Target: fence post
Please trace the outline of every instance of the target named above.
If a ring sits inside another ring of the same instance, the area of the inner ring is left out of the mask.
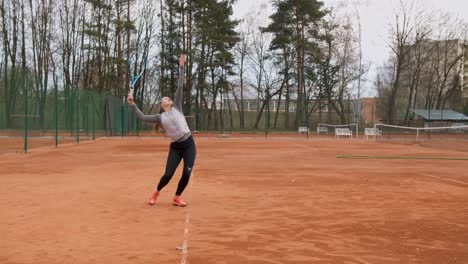
[[[93,142],[95,139],[95,116],[96,108],[94,102],[95,102],[94,100],[94,96],[92,96],[92,121],[93,137]]]
[[[56,84],[55,87],[55,97],[54,95],[55,103],[55,147],[59,146],[58,145],[58,88]]]
[[[124,122],[124,107],[125,97],[124,95],[121,107],[121,137],[124,137],[124,127],[125,129]]]
[[[28,145],[28,120],[27,116],[28,112],[28,101],[27,97],[28,95],[25,87],[24,96],[24,134],[24,152],[27,153]]]
[[[79,143],[79,92],[77,88],[76,97],[76,142]]]

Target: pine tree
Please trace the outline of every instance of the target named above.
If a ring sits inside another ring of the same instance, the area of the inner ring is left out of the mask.
[[[194,39],[198,54],[195,59],[198,66],[197,72],[198,76],[197,83],[197,96],[196,100],[197,110],[197,119],[200,119],[201,106],[203,101],[205,108],[210,108],[207,123],[208,127],[213,119],[214,121],[214,127],[218,128],[218,121],[216,103],[216,99],[220,96],[222,92],[226,93],[226,76],[234,74],[232,68],[234,63],[233,49],[235,45],[239,40],[238,32],[234,31],[239,21],[232,20],[232,1],[201,0],[193,3],[194,7],[194,22],[195,26]],[[207,89],[211,97],[211,104],[209,107],[205,96]],[[207,83],[208,73],[210,73],[210,84]],[[224,118],[220,114],[219,119]],[[221,120],[222,125],[224,120]]]
[[[305,125],[306,112],[304,107],[305,105],[305,66],[306,56],[316,46],[315,42],[318,41],[320,28],[319,27],[321,19],[325,16],[326,12],[322,9],[323,5],[322,1],[312,0],[275,0],[274,5],[277,11],[269,17],[272,21],[269,26],[265,28],[265,31],[274,33],[274,38],[271,47],[273,49],[282,49],[285,51],[286,47],[293,47],[295,56],[296,68],[296,72],[295,76],[297,85],[297,108],[296,125]]]

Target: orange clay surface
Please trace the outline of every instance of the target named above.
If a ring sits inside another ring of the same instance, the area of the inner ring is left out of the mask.
[[[279,263],[435,263],[468,264],[468,161],[432,160],[357,160],[337,159],[335,155],[399,155],[454,157],[468,157],[468,153],[434,149],[413,145],[386,144],[371,141],[289,138],[216,138],[196,137],[198,154],[192,178],[183,196],[190,205],[184,208],[172,206],[171,201],[181,173],[180,167],[171,182],[162,192],[155,206],[147,206],[147,198],[163,173],[168,150],[168,139],[160,138],[106,138],[91,142],[64,145],[57,148],[32,149],[28,154],[10,153],[0,154],[0,263],[62,264],[67,263],[87,264],[110,263],[270,264]],[[185,250],[175,249],[185,245]]]

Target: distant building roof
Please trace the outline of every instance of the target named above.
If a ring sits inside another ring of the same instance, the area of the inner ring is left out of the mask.
[[[449,121],[468,121],[468,116],[465,115],[454,111],[452,110],[438,110],[416,109],[412,109],[411,111],[417,115],[422,117],[424,119],[430,121],[442,121],[440,120]]]

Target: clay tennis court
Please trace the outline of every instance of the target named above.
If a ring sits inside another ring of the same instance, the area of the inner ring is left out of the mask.
[[[273,137],[266,139],[258,137],[237,137],[219,138],[195,136],[198,150],[194,173],[183,197],[191,204],[184,208],[171,206],[171,199],[181,173],[179,168],[170,184],[163,190],[155,206],[146,205],[148,196],[164,171],[169,142],[162,138],[106,138],[77,145],[70,144],[53,148],[32,149],[28,154],[8,153],[0,155],[0,235],[0,263],[189,263],[193,264],[246,263],[264,264],[287,263],[468,263],[468,160],[441,160],[442,156],[468,158],[468,152],[443,150],[412,145],[390,144],[361,140],[343,140]],[[436,157],[440,159],[338,159],[336,155],[364,155]]]

